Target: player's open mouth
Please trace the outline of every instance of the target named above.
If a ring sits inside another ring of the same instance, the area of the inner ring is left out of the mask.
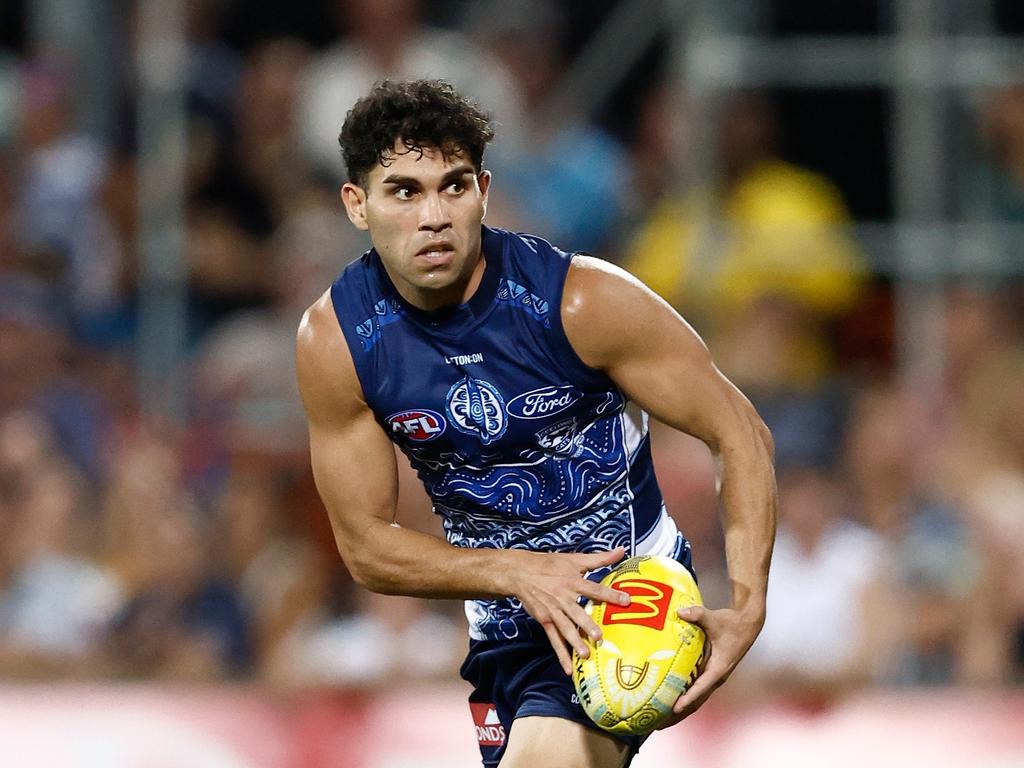
[[[453,257],[455,252],[450,244],[445,243],[441,244],[433,245],[418,252],[417,257],[425,260],[433,264],[447,264]]]

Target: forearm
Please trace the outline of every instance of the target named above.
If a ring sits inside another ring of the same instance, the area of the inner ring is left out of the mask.
[[[751,420],[748,432],[721,446],[717,456],[721,470],[721,492],[726,556],[732,591],[732,607],[760,624],[764,617],[768,573],[775,536],[777,498],[771,438],[759,420]]]
[[[511,576],[516,572],[516,560],[534,553],[510,550],[457,548],[434,536],[375,520],[357,534],[337,535],[339,550],[354,579],[363,586],[375,592],[444,599],[482,599],[509,596],[516,592]]]

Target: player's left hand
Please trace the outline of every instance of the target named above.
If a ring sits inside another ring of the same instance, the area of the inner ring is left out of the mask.
[[[660,727],[669,727],[679,722],[697,710],[717,688],[724,683],[754,642],[763,624],[763,617],[753,618],[732,608],[713,610],[700,606],[689,606],[678,610],[679,617],[700,627],[706,632],[705,651],[700,672],[692,686],[678,698],[673,708],[673,716]]]

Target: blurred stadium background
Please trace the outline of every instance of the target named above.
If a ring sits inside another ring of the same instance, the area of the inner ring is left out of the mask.
[[[1024,6],[1017,0],[451,0],[3,0],[0,10],[0,764],[7,766],[373,767],[474,765],[477,744],[455,671],[466,644],[460,605],[371,596],[353,587],[338,557],[310,476],[292,363],[293,333],[302,311],[367,244],[349,226],[335,194],[343,174],[335,138],[350,103],[380,76],[443,75],[493,110],[499,136],[485,161],[497,177],[488,223],[535,232],[628,266],[675,305],[708,340],[722,368],[753,398],[776,436],[782,511],[766,626],[744,666],[695,718],[650,740],[637,767],[696,761],[711,768],[754,764],[1024,766],[1024,61]],[[654,428],[655,459],[669,508],[692,541],[706,601],[722,606],[727,594],[710,456],[695,440]],[[398,520],[405,526],[441,531],[406,466]]]

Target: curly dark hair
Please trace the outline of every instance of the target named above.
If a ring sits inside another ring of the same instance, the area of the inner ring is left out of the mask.
[[[395,142],[400,140],[410,151],[422,152],[425,147],[434,147],[441,151],[446,160],[462,151],[466,154],[477,171],[481,170],[485,146],[495,136],[489,117],[475,104],[462,96],[446,81],[421,79],[407,82],[381,81],[348,112],[338,139],[347,168],[350,181],[365,188],[368,174],[377,163],[386,167],[393,159]]]

